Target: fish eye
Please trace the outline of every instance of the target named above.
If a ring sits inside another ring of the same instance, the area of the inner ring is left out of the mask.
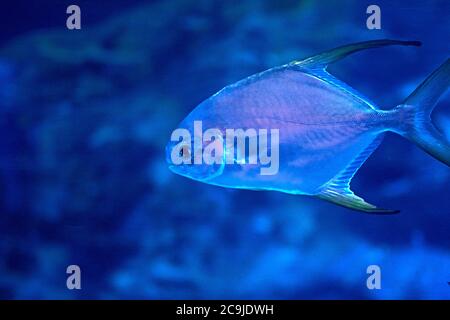
[[[189,149],[189,147],[187,146],[183,146],[179,151],[179,156],[185,159],[190,159],[191,155]]]

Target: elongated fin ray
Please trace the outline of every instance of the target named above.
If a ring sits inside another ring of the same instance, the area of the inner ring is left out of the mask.
[[[289,65],[295,65],[301,67],[312,69],[326,69],[328,65],[341,59],[353,53],[363,50],[367,49],[393,45],[410,46],[420,46],[422,42],[416,41],[406,41],[383,39],[381,40],[375,40],[363,42],[342,46],[325,52],[305,59],[300,61],[294,61]]]
[[[326,200],[335,204],[351,209],[368,213],[375,214],[394,214],[400,212],[397,210],[392,210],[379,208],[372,204],[368,203],[362,198],[356,195],[349,189],[345,190],[335,189],[330,187],[322,192],[322,193],[316,196],[317,197],[323,200]]]
[[[294,61],[286,65],[287,68],[298,69],[308,73],[326,82],[336,86],[350,94],[357,100],[364,103],[369,107],[375,110],[380,109],[372,101],[342,81],[336,78],[327,72],[326,69],[328,65],[356,52],[367,49],[393,45],[414,46],[419,46],[422,44],[417,41],[409,41],[389,40],[385,39],[383,40],[376,40],[357,43],[336,48],[300,61]]]
[[[378,146],[383,138],[383,134],[380,134],[343,170],[329,182],[321,188],[321,191],[315,196],[321,199],[355,210],[376,214],[391,214],[396,213],[399,211],[379,208],[372,204],[368,203],[362,198],[354,194],[350,187],[351,180],[357,171]]]

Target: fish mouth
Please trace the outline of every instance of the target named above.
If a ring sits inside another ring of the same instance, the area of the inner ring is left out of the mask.
[[[170,143],[166,145],[165,150],[165,158],[166,162],[169,166],[169,170],[170,168],[172,171],[172,167],[174,167],[173,160],[172,162],[171,155],[171,147],[172,147]]]

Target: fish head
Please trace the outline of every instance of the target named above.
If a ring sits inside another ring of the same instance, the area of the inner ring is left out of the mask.
[[[223,139],[220,132],[216,132],[216,136],[212,139],[208,139],[204,134],[200,124],[200,120],[193,121],[191,116],[182,121],[178,128],[173,131],[170,139],[166,146],[165,153],[166,157],[166,161],[171,171],[179,175],[198,181],[209,183],[215,178],[219,176],[223,173],[225,162],[224,146]]]

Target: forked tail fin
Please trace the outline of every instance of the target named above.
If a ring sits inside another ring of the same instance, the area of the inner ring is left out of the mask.
[[[450,167],[450,144],[432,123],[430,116],[439,99],[446,91],[450,84],[450,57],[424,81],[404,102],[396,108],[399,112],[400,118],[399,128],[403,128],[397,132],[413,142],[426,152]]]

